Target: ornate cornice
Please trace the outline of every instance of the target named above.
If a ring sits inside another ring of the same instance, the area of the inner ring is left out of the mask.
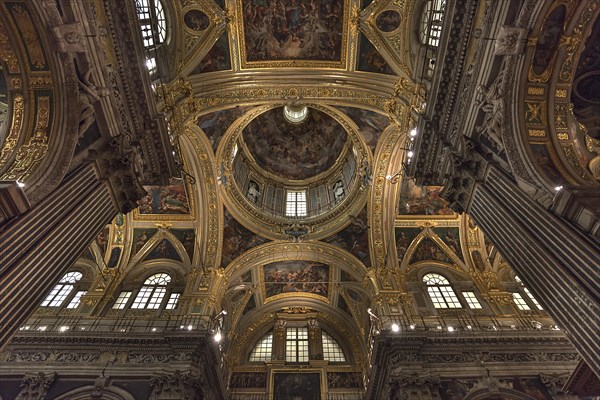
[[[467,54],[473,35],[473,24],[478,5],[478,1],[469,0],[465,1],[449,1],[446,5],[443,32],[447,32],[443,39],[438,53],[436,65],[442,66],[434,72],[434,80],[435,84],[429,91],[427,109],[427,113],[419,124],[419,135],[417,139],[417,150],[409,174],[417,177],[418,182],[422,184],[440,184],[443,180],[440,174],[446,161],[442,155],[442,149],[451,147],[457,150],[461,147],[454,121],[459,120],[469,109],[460,109],[460,90],[466,75],[466,65]]]

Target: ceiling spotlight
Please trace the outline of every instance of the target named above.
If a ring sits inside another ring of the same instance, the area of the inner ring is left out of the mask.
[[[219,343],[221,341],[222,337],[221,333],[219,332],[217,332],[214,336],[214,338],[213,336],[215,342]]]
[[[414,330],[416,326],[415,324],[412,324],[409,326],[411,330]]]
[[[418,129],[414,128],[410,131],[410,136],[412,137],[416,137],[417,135],[417,130]]]
[[[70,328],[67,326],[61,326],[59,330],[61,331],[59,332],[64,332],[68,330]]]
[[[400,328],[398,325],[399,324],[393,323],[391,326],[392,331],[395,332],[399,332]]]
[[[470,325],[465,326],[467,327],[467,329],[471,330],[472,328],[472,326]]]
[[[412,158],[414,154],[414,152],[412,151],[408,151],[408,152],[407,154],[408,158]]]
[[[451,326],[448,326],[447,328],[448,332],[453,332],[454,330],[455,329]]]
[[[562,190],[563,188],[563,186],[561,185],[557,186],[553,189],[556,191],[557,191],[557,192]]]
[[[193,327],[192,325],[188,325],[187,329],[190,331],[194,328]]]

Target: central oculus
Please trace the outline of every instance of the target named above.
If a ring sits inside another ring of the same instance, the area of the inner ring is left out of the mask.
[[[250,122],[243,130],[243,139],[252,157],[259,167],[268,172],[283,178],[294,180],[303,180],[317,175],[331,168],[339,157],[347,141],[347,135],[345,129],[335,120],[324,112],[311,108],[301,123],[292,123],[284,116],[283,107],[279,107],[268,111],[260,115]]]

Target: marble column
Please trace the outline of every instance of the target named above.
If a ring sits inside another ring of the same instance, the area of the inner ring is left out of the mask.
[[[600,374],[600,355],[597,348],[600,341],[600,311],[599,304],[600,294],[600,244],[596,240],[555,215],[527,196],[506,173],[493,163],[489,163],[475,153],[455,165],[456,167],[445,194],[457,211],[466,211],[482,229],[485,234],[496,246],[506,260],[570,339],[585,361],[596,374]]]
[[[22,215],[4,223],[0,228],[0,293],[0,348],[4,347],[13,335],[39,305],[50,290],[67,271],[103,227],[110,222],[118,210],[109,181],[100,179],[94,166],[89,164],[80,167],[67,176],[57,189]]]

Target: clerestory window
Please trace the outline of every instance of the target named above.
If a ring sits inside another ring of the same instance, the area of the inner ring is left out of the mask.
[[[70,295],[76,285],[82,278],[82,273],[77,271],[72,271],[63,276],[63,278],[59,281],[45,298],[41,305],[43,307],[60,307]],[[71,301],[69,303],[69,308],[76,308],[79,304],[79,300],[86,291],[78,291],[75,297],[77,298],[75,302]]]
[[[422,43],[434,47],[438,47],[441,36],[442,26],[445,6],[446,4],[446,0],[429,0],[425,5],[421,19],[420,39]]]
[[[156,49],[166,40],[167,32],[166,18],[163,5],[160,0],[136,0],[136,10],[143,43],[145,50],[145,63],[151,77],[156,76],[157,70]]]
[[[515,276],[515,280],[520,284],[521,288],[526,295],[526,296],[533,304],[538,310],[543,311],[543,308],[536,298],[533,295],[527,287],[525,287],[521,279],[517,276]],[[530,310],[531,308],[527,303],[525,299],[520,293],[513,293],[513,297],[518,308],[522,310]],[[517,297],[521,298],[521,305],[516,301]],[[528,308],[521,308],[526,306]],[[517,294],[518,296],[514,295]]]
[[[114,309],[125,309],[129,308],[136,309],[146,309],[153,310],[162,309],[171,310],[176,308],[180,297],[181,293],[173,291],[171,285],[171,275],[164,273],[159,273],[151,276],[145,280],[141,288],[136,292],[133,290],[125,290],[120,292],[112,307]]]
[[[439,309],[462,308],[461,304],[449,281],[444,276],[434,273],[430,273],[423,276],[423,282],[427,285],[427,289],[430,297],[435,308]]]
[[[307,206],[306,191],[287,191],[286,196],[286,216],[293,217],[299,217],[307,215]]]

